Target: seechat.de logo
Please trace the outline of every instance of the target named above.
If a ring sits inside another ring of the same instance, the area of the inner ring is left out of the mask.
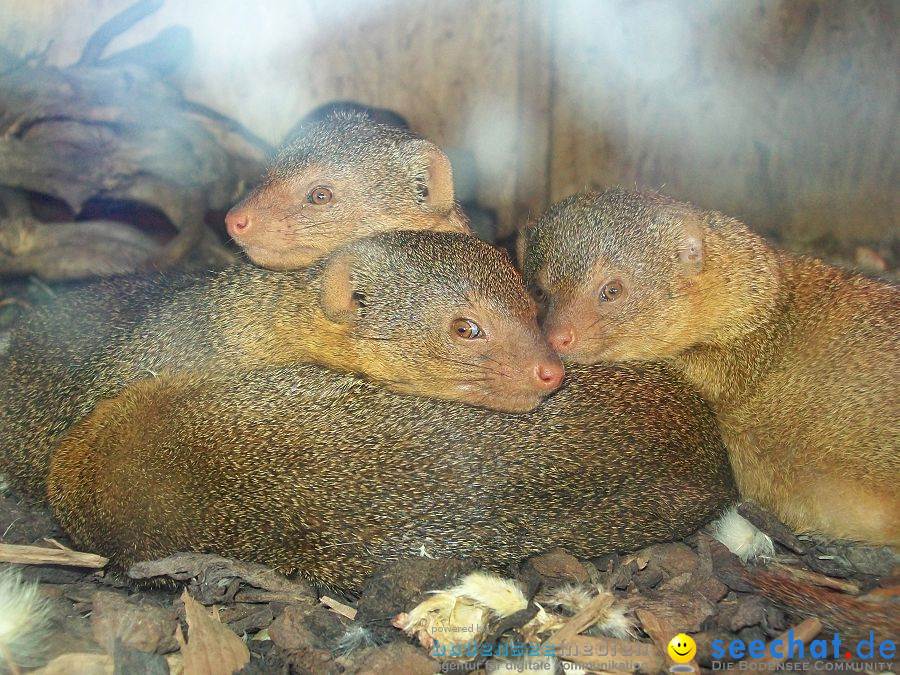
[[[840,635],[836,632],[831,639],[813,639],[808,646],[794,636],[793,630],[789,630],[786,639],[777,638],[767,645],[762,640],[753,640],[748,643],[738,638],[727,643],[723,639],[712,640],[712,653],[714,670],[731,669],[735,664],[723,663],[719,660],[727,658],[732,661],[739,661],[743,659],[762,659],[766,657],[779,661],[787,659],[802,659],[808,657],[817,660],[815,670],[842,670],[846,660],[855,657],[864,661],[890,661],[896,655],[896,644],[889,639],[877,643],[874,638],[874,631],[870,631],[868,639],[861,640],[855,647],[842,647]]]

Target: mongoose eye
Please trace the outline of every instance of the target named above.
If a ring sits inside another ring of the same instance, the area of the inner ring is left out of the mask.
[[[307,200],[310,204],[319,205],[324,205],[331,201],[333,197],[333,193],[331,189],[325,186],[317,186],[310,191],[307,196]]]
[[[482,331],[478,324],[468,319],[461,318],[454,321],[452,325],[452,329],[455,334],[464,339],[474,339],[479,337],[482,335]]]
[[[546,299],[547,295],[545,291],[541,288],[537,286],[533,286],[531,290],[532,296],[538,304],[543,304]]]
[[[622,283],[618,280],[613,280],[603,285],[600,292],[600,300],[603,302],[611,302],[621,297],[624,289]]]

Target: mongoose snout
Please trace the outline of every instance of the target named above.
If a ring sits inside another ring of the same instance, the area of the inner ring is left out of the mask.
[[[538,331],[524,330],[512,324],[498,330],[495,340],[505,346],[501,348],[483,348],[476,343],[470,347],[474,353],[474,358],[469,359],[468,377],[459,379],[457,386],[460,395],[446,397],[509,412],[524,412],[534,409],[545,397],[559,388],[563,382],[565,371],[559,356],[547,345]],[[411,388],[408,393],[416,393]]]
[[[225,217],[226,229],[229,235],[236,239],[240,238],[250,227],[252,223],[252,209],[245,207],[243,201],[230,209]]]
[[[335,113],[322,120],[304,126],[296,137],[279,152],[260,185],[226,215],[227,232],[256,264],[273,269],[292,269],[307,265],[343,243],[377,232],[393,229],[424,229],[469,233],[469,227],[454,199],[452,171],[448,158],[437,146],[401,128],[380,124],[363,114]]]
[[[574,329],[570,326],[566,325],[561,326],[555,325],[548,325],[545,329],[545,334],[550,345],[557,353],[564,354],[568,352],[576,346]]]
[[[659,353],[659,341],[652,336],[632,335],[624,331],[617,330],[616,326],[610,323],[608,317],[596,316],[589,323],[579,318],[594,314],[583,305],[596,301],[590,297],[587,303],[576,298],[568,305],[563,302],[557,303],[556,307],[548,311],[542,322],[543,333],[547,342],[564,360],[588,364],[609,361],[650,360],[661,357]],[[654,350],[638,349],[635,343],[637,339],[653,343]]]
[[[564,373],[564,371],[560,364],[556,363],[539,363],[534,369],[535,381],[539,387],[552,391],[556,389],[561,384]]]

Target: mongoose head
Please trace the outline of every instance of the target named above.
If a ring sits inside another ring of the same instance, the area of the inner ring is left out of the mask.
[[[305,266],[348,241],[381,231],[393,229],[422,229],[469,232],[468,224],[455,202],[451,165],[446,155],[435,145],[400,128],[375,122],[367,115],[339,112],[307,126],[279,152],[260,185],[227,213],[226,220],[228,232],[255,264],[273,269],[291,269]]]
[[[552,206],[539,220],[524,227],[517,247],[527,286],[539,304],[544,332],[555,351],[576,362],[647,360],[672,357],[697,344],[729,339],[753,322],[757,303],[772,299],[771,271],[766,270],[766,247],[740,223],[714,212],[704,212],[656,193],[613,189],[571,196]],[[757,261],[760,270],[749,271],[724,264],[723,250],[743,249],[732,260]]]
[[[529,411],[560,386],[564,373],[562,363],[541,335],[537,322],[537,309],[507,255],[469,235],[415,231],[392,231],[352,242],[309,269],[321,275],[320,302],[325,318],[343,331],[344,345],[335,355],[334,368],[355,360],[357,370],[385,383],[389,388],[405,393],[448,399],[510,412]]]

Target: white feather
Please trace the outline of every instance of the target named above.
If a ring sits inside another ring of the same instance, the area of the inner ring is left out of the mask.
[[[455,597],[469,598],[477,604],[489,609],[497,616],[503,618],[527,607],[528,603],[519,585],[514,581],[484,572],[477,571],[469,574],[461,580],[460,584],[442,592]]]
[[[11,658],[18,667],[30,667],[40,664],[46,643],[50,620],[50,605],[46,598],[41,594],[37,584],[23,580],[19,571],[12,568],[0,571],[0,672],[8,672],[12,670],[7,660]]]
[[[371,631],[362,625],[354,624],[347,628],[347,629],[338,641],[336,651],[341,654],[349,654],[357,650],[375,646],[379,643]]]
[[[603,587],[594,587],[578,584],[566,584],[546,594],[541,596],[540,600],[547,605],[565,609],[570,614],[575,614],[583,609],[599,593],[608,593]],[[616,602],[603,614],[594,626],[594,630],[601,635],[623,639],[636,636],[634,621],[626,616],[627,609],[621,604]]]
[[[737,513],[736,507],[731,507],[717,520],[710,525],[711,534],[744,562],[753,561],[759,559],[769,559],[773,557],[775,552],[773,543],[770,537],[762,532],[751,523]]]

